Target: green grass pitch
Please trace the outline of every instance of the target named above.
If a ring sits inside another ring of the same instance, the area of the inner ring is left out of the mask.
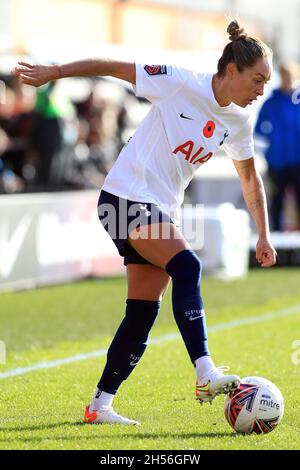
[[[209,335],[209,344],[212,356],[217,365],[229,365],[232,372],[242,376],[256,375],[268,378],[280,388],[285,399],[285,415],[278,428],[268,435],[238,435],[229,427],[223,412],[224,399],[221,395],[211,405],[199,406],[194,397],[195,373],[180,338],[150,344],[143,358],[132,375],[122,386],[114,402],[115,411],[142,422],[142,427],[135,427],[84,425],[82,421],[84,407],[90,400],[105,362],[105,355],[7,378],[0,378],[0,449],[87,449],[110,450],[150,449],[179,450],[230,449],[300,449],[300,359],[292,345],[300,338],[300,269],[258,269],[251,271],[246,279],[230,282],[203,278],[202,293],[209,327],[255,316],[257,322],[232,326],[218,331],[212,329]],[[18,293],[0,294],[0,339],[6,343],[7,360],[5,365],[0,365],[0,374],[17,368],[74,356],[102,349],[106,349],[123,315],[127,290],[125,278],[94,280]],[[170,286],[158,319],[150,335],[153,340],[178,331],[172,315]],[[299,311],[290,315],[259,319],[268,312],[278,313],[299,305]]]

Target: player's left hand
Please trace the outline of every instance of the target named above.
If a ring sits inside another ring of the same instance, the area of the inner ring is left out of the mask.
[[[272,245],[271,241],[266,237],[267,238],[259,238],[259,239],[256,246],[256,258],[261,267],[265,268],[270,267],[276,264],[276,261],[277,253],[273,246]]]
[[[50,81],[57,80],[60,76],[59,69],[59,65],[51,65],[47,66],[43,65],[32,65],[26,62],[22,62],[20,61],[18,66],[12,71],[12,75],[20,78],[20,81],[25,84],[30,85],[37,87],[45,84]]]

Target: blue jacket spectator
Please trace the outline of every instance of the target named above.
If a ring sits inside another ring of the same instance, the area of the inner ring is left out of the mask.
[[[300,105],[293,104],[292,99],[292,95],[293,91],[287,93],[279,89],[275,89],[273,94],[262,106],[255,129],[256,133],[262,135],[268,141],[268,147],[265,156],[270,168],[275,169],[279,169],[295,165],[300,164],[300,153],[299,149],[300,135]]]
[[[288,67],[281,66],[280,70],[281,78],[281,88],[274,90],[273,94],[263,105],[259,114],[255,129],[256,134],[263,136],[267,142],[267,148],[265,152],[269,173],[271,194],[271,221],[273,226],[273,230],[283,230],[282,216],[282,212],[285,194],[287,188],[293,188],[296,199],[298,210],[298,219],[300,220],[300,151],[299,143],[300,141],[300,105],[293,102],[292,97],[294,90],[292,86],[292,76],[291,71]]]

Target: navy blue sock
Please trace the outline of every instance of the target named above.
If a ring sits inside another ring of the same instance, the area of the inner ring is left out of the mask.
[[[108,393],[115,394],[123,381],[126,380],[135,367],[142,356],[146,348],[149,333],[159,312],[161,301],[154,301],[131,299],[126,299],[127,304],[125,317],[120,325],[108,350],[106,365],[100,380],[97,386],[99,389]]]
[[[165,269],[171,277],[173,285],[172,290],[172,303],[174,316],[192,363],[201,356],[209,355],[206,322],[200,290],[201,267],[201,263],[195,252],[191,250],[183,250],[173,257],[167,264]]]

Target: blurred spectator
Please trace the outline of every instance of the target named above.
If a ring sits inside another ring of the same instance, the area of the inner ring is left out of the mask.
[[[270,210],[272,230],[279,231],[284,229],[283,218],[283,213],[284,201],[287,194],[287,189],[293,189],[297,205],[298,225],[300,220],[300,150],[299,146],[300,138],[300,106],[293,103],[292,96],[294,91],[293,84],[292,66],[286,66],[282,65],[280,69],[281,85],[279,89],[275,89],[272,96],[264,103],[260,111],[256,125],[255,132],[266,139],[267,144],[265,155],[268,165],[268,174],[270,182],[271,200]]]
[[[136,98],[131,89],[102,78],[90,79],[80,78],[62,82],[53,82],[37,89],[23,85],[14,77],[1,75],[0,77],[5,83],[5,101],[0,107],[0,193],[7,193],[100,188],[107,173],[113,164],[123,146],[134,132],[136,127],[148,111],[150,104],[143,99]]]
[[[23,170],[26,160],[28,145],[28,139],[31,126],[31,112],[34,100],[34,96],[30,90],[28,94],[24,92],[25,87],[15,78],[10,81],[10,86],[5,89],[5,103],[0,108],[0,140],[2,144],[0,142],[1,176],[0,191],[9,193],[22,191],[24,187],[23,176],[24,178]]]
[[[60,109],[52,98],[52,94],[55,86],[55,82],[51,82],[46,85],[37,89],[37,94],[35,107],[32,116],[32,123],[30,135],[30,148],[36,153],[37,167],[37,182],[41,189],[50,184],[50,178],[52,162],[54,157],[62,148],[62,126]]]

